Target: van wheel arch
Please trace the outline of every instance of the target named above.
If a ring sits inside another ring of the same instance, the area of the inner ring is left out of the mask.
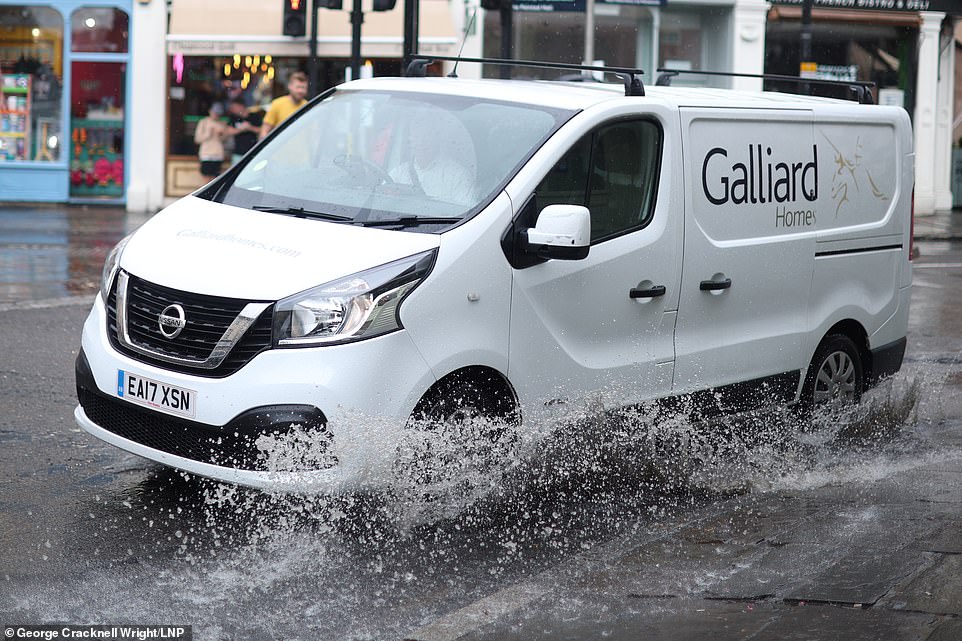
[[[806,415],[819,403],[819,397],[845,397],[855,403],[859,402],[871,378],[871,353],[868,348],[867,335],[861,325],[855,321],[849,320],[835,324],[826,334],[817,347],[805,375],[799,406]]]
[[[519,405],[515,391],[505,376],[496,369],[484,366],[471,366],[455,370],[442,377],[428,389],[418,402],[410,417],[414,420],[428,420],[443,421],[460,412],[465,412],[482,416],[501,419],[510,424],[519,424],[521,418]]]
[[[873,379],[872,373],[873,369],[872,354],[869,346],[868,335],[862,324],[853,319],[847,319],[837,323],[830,328],[821,341],[820,345],[824,343],[828,338],[834,334],[839,334],[848,337],[857,347],[863,370],[864,376],[866,383],[866,387],[870,386]]]

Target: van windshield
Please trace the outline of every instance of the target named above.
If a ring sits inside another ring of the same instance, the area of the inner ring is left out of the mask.
[[[491,201],[520,167],[558,127],[575,112],[500,101],[433,94],[348,90],[339,90],[311,107],[244,163],[240,171],[217,189],[215,200],[242,207],[341,222],[386,227],[410,227],[412,231],[438,231],[474,214]]]

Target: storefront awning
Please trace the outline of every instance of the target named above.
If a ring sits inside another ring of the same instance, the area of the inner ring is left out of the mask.
[[[838,22],[852,24],[867,24],[879,26],[896,26],[916,28],[920,25],[921,19],[918,13],[873,11],[861,10],[829,9],[822,9],[814,8],[812,12],[812,21],[817,22]],[[788,20],[802,20],[802,7],[773,4],[768,15],[769,21]]]
[[[917,14],[922,11],[943,12],[949,15],[962,15],[962,0],[813,0],[813,9],[845,10],[860,13],[877,13],[904,12]],[[769,0],[774,7],[780,7],[794,6],[800,10],[804,0]]]
[[[280,2],[266,3],[259,0],[172,0],[169,33],[167,40],[168,54],[197,55],[247,55],[306,56],[308,52],[308,37],[294,38],[280,35],[282,22],[282,6]],[[364,0],[364,22],[362,26],[362,56],[368,58],[401,58],[403,43],[403,0],[399,0],[393,11],[375,12],[371,10],[371,0]],[[454,26],[447,0],[421,0],[419,14],[419,53],[443,55],[455,53],[460,37]],[[349,58],[351,45],[350,0],[345,0],[343,11],[320,9],[318,16],[318,56],[325,58]]]

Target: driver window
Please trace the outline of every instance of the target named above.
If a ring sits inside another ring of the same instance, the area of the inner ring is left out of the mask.
[[[661,145],[661,130],[653,121],[639,120],[606,125],[579,140],[548,173],[536,190],[537,212],[550,204],[574,204],[588,207],[591,214],[591,241],[595,243],[645,227],[653,215]]]

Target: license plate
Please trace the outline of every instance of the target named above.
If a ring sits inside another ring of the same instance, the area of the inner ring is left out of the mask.
[[[118,369],[117,396],[130,402],[150,408],[185,417],[194,417],[196,408],[196,391],[175,386]]]

